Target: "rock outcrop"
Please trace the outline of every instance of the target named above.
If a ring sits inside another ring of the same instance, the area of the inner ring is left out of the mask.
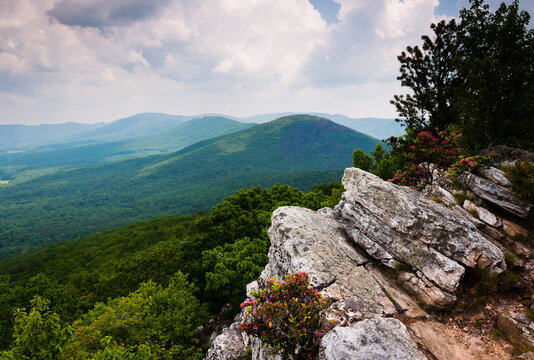
[[[472,223],[448,208],[427,198],[415,190],[395,185],[357,168],[350,168],[345,171],[343,182],[346,190],[340,203],[334,209],[336,216],[344,226],[353,241],[371,256],[390,268],[399,270],[399,277],[404,286],[426,304],[434,308],[444,308],[453,304],[456,299],[454,293],[465,272],[464,266],[472,268],[487,268],[493,272],[500,272],[506,268],[503,251],[480,234]]]
[[[529,215],[532,205],[520,199],[509,190],[488,180],[468,172],[465,172],[458,177],[458,182],[468,188],[480,198],[496,206],[513,215],[526,219]]]
[[[373,360],[380,359],[403,360],[407,359],[414,360],[426,360],[426,358],[417,347],[417,346],[412,340],[405,325],[397,319],[377,317],[379,318],[367,319],[348,327],[339,327],[335,328],[326,335],[322,341],[319,352],[319,358],[326,360],[344,360],[348,359],[357,360]]]
[[[343,179],[345,190],[340,203],[332,209],[325,208],[316,212],[299,207],[281,207],[273,212],[270,239],[269,262],[258,279],[247,287],[247,293],[264,285],[268,278],[282,279],[287,274],[303,271],[309,273],[311,284],[334,301],[324,314],[327,321],[336,325],[322,340],[318,359],[478,359],[481,354],[475,349],[465,350],[465,343],[474,344],[472,337],[432,319],[432,309],[446,309],[455,303],[459,285],[468,269],[484,269],[487,274],[498,274],[506,269],[505,252],[508,260],[514,258],[514,265],[532,269],[530,282],[534,284],[534,268],[530,244],[517,241],[519,237],[528,239],[529,233],[524,220],[532,216],[532,205],[521,200],[511,193],[509,182],[497,168],[485,167],[477,174],[465,173],[459,179],[471,199],[459,204],[452,183],[442,177],[422,193],[390,183],[357,168],[346,169]],[[270,355],[258,339],[236,332],[236,323],[215,340],[205,359],[239,359],[248,347],[253,360],[282,360],[280,356]],[[527,317],[503,315],[498,320],[512,333],[528,334],[534,327]],[[485,350],[488,359],[502,359],[504,352]],[[481,341],[479,347],[487,346]]]
[[[339,223],[316,212],[307,209],[295,207],[281,207],[272,213],[272,225],[269,231],[271,245],[268,256],[270,260],[259,279],[260,286],[269,278],[275,278],[282,280],[285,274],[303,271],[309,273],[311,284],[320,289],[334,300],[334,304],[328,310],[328,317],[333,320],[343,321],[343,316],[353,313],[360,317],[393,316],[396,308],[386,296],[379,285],[364,265],[372,260],[355,248],[348,239],[344,227]]]

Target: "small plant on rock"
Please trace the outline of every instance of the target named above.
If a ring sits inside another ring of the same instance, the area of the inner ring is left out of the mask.
[[[425,131],[418,133],[412,145],[410,146],[405,155],[406,161],[413,164],[403,172],[397,172],[390,181],[401,185],[410,186],[419,190],[423,188],[427,185],[431,185],[434,179],[434,171],[437,169],[446,169],[457,159],[459,151],[456,142],[461,133],[455,132],[440,132],[437,137]]]
[[[527,201],[534,201],[534,165],[526,161],[517,160],[514,165],[505,168],[505,176],[511,181],[512,185],[512,191],[516,193],[519,197]]]
[[[266,287],[256,292],[252,292],[253,299],[240,304],[244,312],[245,321],[238,327],[243,331],[251,335],[259,337],[262,341],[271,346],[271,353],[278,353],[282,350],[288,359],[313,359],[317,357],[319,343],[328,330],[321,326],[321,313],[330,306],[331,300],[321,295],[317,290],[310,286],[308,274],[303,272],[286,275],[285,282],[279,282],[272,279],[267,280]]]
[[[485,163],[489,160],[486,158],[478,155],[476,156],[466,157],[461,159],[457,161],[448,168],[448,172],[452,179],[456,179],[462,173],[466,171],[470,171],[475,169],[483,163]]]

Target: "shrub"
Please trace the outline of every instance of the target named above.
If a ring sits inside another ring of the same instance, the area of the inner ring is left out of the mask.
[[[426,131],[418,133],[413,143],[408,149],[405,155],[407,161],[413,165],[403,172],[397,172],[390,181],[398,184],[420,189],[427,185],[432,184],[434,168],[447,168],[457,159],[459,150],[455,144],[460,134],[456,132],[440,132],[436,138]]]
[[[514,165],[506,168],[505,171],[505,176],[511,181],[512,185],[512,190],[521,198],[528,201],[534,201],[534,165],[526,161],[517,160]]]
[[[483,163],[486,163],[488,159],[484,157],[480,156],[473,156],[471,157],[466,157],[461,159],[457,161],[448,168],[448,172],[451,177],[455,179],[462,173],[466,171],[470,171],[475,169]]]
[[[283,352],[288,359],[314,359],[317,355],[319,343],[328,330],[321,327],[321,313],[330,306],[331,300],[323,296],[315,289],[310,286],[308,273],[300,272],[285,276],[285,283],[269,279],[266,283],[266,287],[256,292],[252,292],[253,300],[244,302],[240,305],[244,310],[245,321],[238,327],[243,331],[251,335],[259,337],[262,341],[271,346],[271,353]]]

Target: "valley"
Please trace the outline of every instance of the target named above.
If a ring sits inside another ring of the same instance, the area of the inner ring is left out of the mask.
[[[9,171],[15,171],[9,184],[0,187],[0,258],[103,230],[161,216],[187,214],[200,210],[207,210],[240,188],[260,185],[268,188],[278,183],[285,184],[305,190],[316,184],[339,180],[343,169],[351,164],[351,152],[358,147],[369,153],[380,141],[325,119],[308,115],[294,115],[258,125],[239,123],[233,120],[215,117],[207,117],[188,121],[169,127],[170,131],[116,142],[70,147],[64,143],[56,146],[55,150],[23,152],[4,156],[0,168],[9,175]],[[163,154],[142,156],[138,153],[131,158],[109,160],[110,156],[116,155],[128,147],[136,152],[152,140],[153,150],[159,146],[159,151],[170,151],[171,139],[176,139],[175,147],[194,141],[198,141],[178,151]]]

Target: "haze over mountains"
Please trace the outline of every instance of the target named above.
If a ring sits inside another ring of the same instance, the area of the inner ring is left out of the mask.
[[[0,173],[14,178],[8,185],[0,186],[0,257],[97,231],[169,214],[185,214],[200,210],[206,210],[240,188],[258,185],[269,187],[277,183],[288,184],[304,190],[316,184],[339,180],[343,169],[352,163],[352,150],[360,148],[368,153],[380,141],[323,118],[306,115],[286,117],[261,125],[245,124],[219,117],[208,117],[186,121],[182,119],[169,117],[162,122],[168,131],[149,131],[149,122],[138,116],[132,128],[127,121],[109,124],[90,131],[81,144],[81,136],[68,142],[52,144],[25,152],[5,154],[0,157]],[[165,154],[135,157],[120,161],[121,156],[135,156],[150,149],[155,152],[172,151],[171,146],[188,146],[181,150]],[[101,130],[110,126],[116,132],[124,135],[121,141],[97,143],[110,132]],[[140,133],[149,134],[143,137],[133,136]]]
[[[286,116],[295,115],[299,113],[284,112],[258,115],[241,118],[227,115],[215,114],[205,114],[192,116],[172,115],[161,113],[142,113],[108,123],[83,124],[77,123],[70,123],[32,126],[18,125],[0,125],[0,151],[8,149],[18,149],[58,142],[74,145],[95,142],[116,141],[160,134],[178,126],[182,123],[193,119],[207,117],[216,117],[229,119],[244,123],[265,123]],[[384,139],[388,137],[401,135],[403,131],[400,124],[391,119],[369,118],[352,118],[338,114],[312,113],[302,113],[322,117],[333,121],[337,123],[379,139]]]

